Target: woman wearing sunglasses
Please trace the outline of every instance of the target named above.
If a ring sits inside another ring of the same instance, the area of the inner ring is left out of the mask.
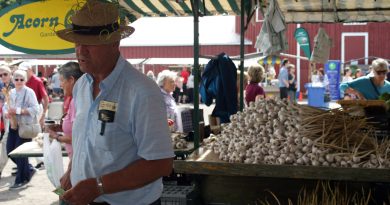
[[[2,112],[3,106],[5,106],[5,104],[7,100],[8,94],[11,89],[15,87],[11,80],[11,71],[9,67],[7,66],[0,66],[0,81],[1,79],[0,86],[0,111],[1,115],[0,120],[2,131],[1,129],[0,144],[0,176],[1,178],[1,173],[6,164],[8,160],[8,157],[6,149],[6,145],[8,136],[9,124],[9,119],[5,118]]]
[[[9,98],[9,104],[6,115],[10,118],[15,116],[18,123],[19,122],[32,123],[37,120],[37,116],[39,112],[39,106],[34,91],[25,85],[27,79],[27,75],[25,71],[21,70],[16,70],[13,75],[13,81],[16,87],[10,91]],[[23,157],[21,158],[14,158],[13,160],[17,166],[17,171],[14,185],[11,186],[10,189],[17,189],[24,188],[27,183],[29,182],[35,171],[29,163],[27,157]],[[11,152],[23,143],[31,141],[31,139],[23,139],[19,136],[17,127],[15,130],[11,125],[9,132],[7,143],[7,151],[8,155]]]
[[[340,88],[341,91],[348,94],[352,94],[363,100],[377,100],[381,94],[386,93],[390,93],[390,82],[386,81],[386,76],[389,71],[389,65],[387,61],[379,58],[372,62],[373,76],[364,76],[356,79],[350,82],[341,83]]]

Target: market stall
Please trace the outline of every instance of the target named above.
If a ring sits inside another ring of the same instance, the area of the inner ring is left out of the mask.
[[[390,176],[388,172],[390,167],[389,152],[390,141],[379,137],[369,122],[367,118],[353,116],[349,111],[341,109],[324,110],[308,106],[291,104],[285,101],[269,99],[252,103],[244,111],[231,116],[231,123],[222,124],[222,130],[220,134],[205,139],[203,145],[184,161],[174,161],[175,172],[197,175],[199,189],[204,203],[241,204],[254,204],[256,200],[261,199],[265,196],[264,190],[269,190],[277,195],[280,200],[296,199],[303,187],[315,188],[319,180],[330,181],[327,183],[342,183],[352,190],[359,190],[363,189],[372,192],[384,183],[390,182]],[[376,193],[370,200],[385,200],[389,193],[389,187],[385,184],[381,189],[382,193]]]
[[[297,165],[289,164],[285,165],[281,164],[270,165],[266,165],[257,159],[257,163],[250,163],[246,164],[241,161],[234,161],[230,162],[222,161],[219,156],[214,153],[212,148],[202,147],[198,149],[200,145],[199,130],[195,128],[194,146],[195,152],[187,160],[175,161],[174,166],[176,172],[198,175],[200,176],[198,182],[205,203],[247,204],[256,199],[260,190],[281,186],[283,191],[290,189],[296,192],[300,186],[291,186],[298,184],[297,181],[301,182],[307,180],[337,180],[357,182],[389,182],[388,167],[383,168],[347,167],[317,166],[306,164],[301,164],[296,161]],[[122,5],[126,4],[125,8],[132,12],[133,17],[144,15],[168,15],[172,13],[176,15],[188,14],[189,13],[194,15],[194,58],[195,76],[199,74],[199,57],[198,20],[200,15],[207,15],[210,11],[207,6],[211,6],[216,9],[214,13],[224,13],[225,9],[221,8],[217,5],[221,4],[230,6],[234,11],[240,13],[241,17],[241,38],[243,43],[245,30],[244,15],[245,17],[244,2],[255,2],[253,1],[214,1],[210,2],[197,0],[195,1],[169,1],[162,3],[158,1],[159,6],[154,6],[151,2],[145,3],[138,1],[119,1]],[[330,6],[328,5],[324,8],[326,10],[327,22],[353,21],[356,19],[348,18],[341,18],[337,17],[337,8],[342,8],[344,12],[350,9],[350,5],[345,6],[335,3]],[[194,116],[196,128],[199,122],[199,106],[196,102],[194,108],[195,109]],[[317,4],[312,4],[307,1],[303,1],[299,4],[309,5],[315,5],[317,9],[317,14],[322,14],[321,5]],[[243,71],[244,61],[244,52],[242,47],[240,59],[241,63],[240,70]],[[374,12],[380,8],[379,3],[375,2],[373,8],[363,8]],[[304,12],[295,9],[292,7],[282,11],[292,12],[301,14]],[[187,12],[182,13],[178,8],[171,6],[178,4]],[[172,11],[164,12],[160,11],[162,7],[169,8],[173,8]],[[325,127],[333,123],[325,122],[317,125]],[[294,23],[294,17],[289,17],[286,21]],[[238,133],[239,136],[246,137],[248,133]],[[288,5],[292,6],[297,1],[289,1]],[[313,18],[313,21],[322,21],[322,18]],[[308,22],[310,19],[300,20],[296,22]],[[245,13],[251,15],[252,10],[248,9]],[[374,15],[364,15],[372,20]],[[197,76],[195,79],[195,86],[199,83]],[[194,87],[194,93],[198,93],[197,86]],[[242,88],[241,90],[241,104],[243,101]],[[381,15],[381,21],[385,17],[390,15]],[[306,6],[299,5],[298,8],[306,8]],[[310,181],[307,183],[312,185],[316,182]],[[368,19],[359,19],[359,21],[365,21]],[[198,102],[197,96],[193,101]],[[239,80],[243,81],[243,74]],[[321,114],[319,113],[311,116],[317,116]],[[191,145],[188,151],[192,151]],[[347,139],[342,136],[341,139]],[[389,12],[385,10],[383,13]],[[348,162],[345,166],[349,166]]]

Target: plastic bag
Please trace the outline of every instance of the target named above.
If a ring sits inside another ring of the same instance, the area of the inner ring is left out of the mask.
[[[48,133],[44,133],[43,152],[44,150],[44,162],[47,174],[48,177],[50,181],[54,186],[55,187],[60,187],[60,179],[64,174],[63,161],[62,154],[61,145],[57,140],[53,140],[50,144],[49,135]]]
[[[325,64],[329,59],[330,54],[330,50],[332,46],[332,39],[328,36],[323,28],[319,28],[318,32],[314,39],[314,46],[310,61],[314,62],[321,63]]]

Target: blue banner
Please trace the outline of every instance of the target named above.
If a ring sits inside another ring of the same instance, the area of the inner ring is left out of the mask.
[[[339,100],[340,98],[340,92],[339,88],[340,82],[341,62],[340,61],[332,60],[331,61],[327,61],[329,62],[325,64],[325,72],[329,81],[329,86],[330,96],[331,100]]]

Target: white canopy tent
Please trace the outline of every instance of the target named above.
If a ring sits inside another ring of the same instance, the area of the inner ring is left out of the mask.
[[[0,58],[11,59],[52,59],[57,58],[55,59],[62,58],[71,59],[75,59],[75,53],[68,54],[52,55],[48,55],[32,54],[28,54],[12,50],[7,48],[2,45],[0,45]]]

